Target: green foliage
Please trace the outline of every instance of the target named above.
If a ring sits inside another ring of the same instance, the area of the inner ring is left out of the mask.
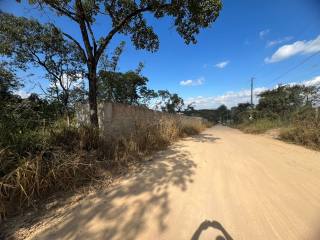
[[[84,98],[84,86],[82,82],[83,75],[83,59],[80,58],[81,54],[78,52],[78,48],[74,46],[74,43],[65,40],[61,31],[51,24],[42,24],[35,20],[31,20],[23,17],[16,17],[10,14],[0,13],[0,19],[1,23],[0,30],[0,40],[2,43],[0,47],[0,54],[7,58],[11,65],[25,70],[30,67],[40,67],[44,69],[46,73],[46,77],[50,82],[50,86],[47,92],[48,96],[54,101],[60,102],[64,108],[60,110],[64,112],[69,112],[71,105]],[[10,75],[5,78],[10,79]]]
[[[7,148],[20,154],[41,150],[41,141],[38,136],[41,132],[41,130],[47,126],[58,117],[56,106],[49,103],[45,100],[39,98],[37,95],[33,94],[28,99],[21,99],[21,98],[12,96],[11,99],[4,102],[1,101],[0,108],[1,113],[0,118],[0,148]]]
[[[19,87],[21,87],[21,85],[17,79],[15,73],[7,68],[7,64],[6,64],[3,62],[1,62],[0,65],[0,101],[3,101],[11,97],[12,94],[14,90],[18,90]]]
[[[68,34],[64,33],[64,36],[73,42],[78,49],[81,56],[87,66],[87,73],[89,84],[89,92],[90,118],[91,122],[94,126],[98,126],[97,107],[97,66],[107,47],[116,34],[122,34],[130,37],[133,45],[138,49],[145,49],[149,51],[156,51],[159,47],[159,40],[157,35],[153,30],[152,26],[148,25],[146,15],[148,13],[157,19],[165,17],[172,17],[176,30],[186,43],[196,43],[196,36],[202,28],[209,28],[217,18],[222,7],[221,0],[210,0],[188,1],[176,0],[178,1],[151,0],[135,1],[129,0],[101,1],[83,1],[79,0],[71,1],[41,0],[29,0],[29,3],[38,6],[42,9],[49,9],[60,15],[68,18],[80,27],[82,39],[82,43],[78,42],[75,38]],[[102,15],[110,17],[111,26],[102,37],[97,40],[94,31],[94,25],[97,18]],[[43,8],[44,5],[49,8]]]
[[[249,121],[249,117],[252,112],[251,104],[249,103],[239,103],[236,107],[232,107],[231,110],[231,117],[233,121],[233,123],[237,124],[242,123]]]
[[[275,115],[279,117],[283,120],[288,120],[293,112],[298,110],[300,108],[305,104],[307,99],[306,91],[312,87],[308,87],[297,85],[292,86],[280,86],[277,88],[272,90],[268,90],[260,94],[259,97],[260,97],[259,102],[256,108],[265,117],[271,117]]]
[[[298,85],[290,86],[284,85],[286,86],[279,86],[278,88],[262,92],[259,96],[259,103],[254,107],[252,109],[249,103],[241,103],[231,109],[232,117],[235,124],[245,123],[249,121],[249,115],[253,116],[253,120],[264,119],[287,122],[291,121],[294,114],[302,109],[306,106],[312,107],[319,103],[320,88],[315,86],[308,86]]]
[[[188,105],[184,112],[185,115],[191,116],[200,117],[205,119],[212,123],[217,123],[219,122],[224,124],[229,122],[230,120],[231,113],[229,109],[224,105],[219,106],[217,109],[202,109],[198,110],[194,109],[189,103],[189,108]]]
[[[317,112],[320,96],[320,86],[310,86],[297,85],[293,86],[281,86],[275,89],[266,91],[260,94],[260,98],[256,108],[251,110],[249,104],[240,104],[236,107],[232,109],[232,116],[237,127],[246,132],[251,133],[263,133],[270,129],[280,128],[281,130],[279,137],[284,140],[300,144],[314,148],[319,149],[320,143],[320,120],[319,115]],[[254,117],[251,121],[246,117],[250,114]]]
[[[102,58],[99,66],[100,70],[98,76],[98,93],[97,95],[99,100],[132,105],[142,105],[147,106],[149,102],[157,96],[157,95],[154,91],[147,88],[148,79],[140,74],[144,66],[143,63],[140,63],[135,71],[129,71],[124,73],[118,72],[118,64],[119,60],[124,48],[125,44],[126,43],[122,42],[116,48],[110,60],[106,54]]]
[[[147,86],[148,78],[141,76],[134,72],[130,71],[125,73],[100,71],[99,75],[98,84],[98,90],[99,88],[98,95],[99,99],[108,101],[113,102],[122,103],[132,105],[138,105],[143,97],[143,95],[147,90]]]
[[[157,107],[159,107],[160,106],[162,111],[171,113],[180,112],[181,112],[184,105],[184,101],[183,100],[178,94],[174,93],[173,94],[171,93],[167,90],[159,90],[157,94],[157,97],[161,100],[157,103]]]
[[[217,122],[225,123],[230,116],[230,112],[226,106],[224,105],[222,105],[218,107],[215,111],[217,120],[219,121]]]
[[[116,72],[117,70],[117,69],[121,54],[123,53],[125,45],[125,43],[126,42],[122,41],[120,43],[115,49],[113,53],[113,56],[109,60],[107,55],[103,55],[101,58],[99,68],[100,66],[101,71],[107,72],[105,71]]]

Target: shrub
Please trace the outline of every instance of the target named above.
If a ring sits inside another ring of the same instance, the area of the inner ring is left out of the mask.
[[[186,136],[198,134],[205,129],[205,128],[210,126],[209,122],[199,118],[183,118],[181,119],[180,128],[180,136]]]
[[[319,116],[317,116],[315,108],[306,107],[296,112],[293,118],[293,122],[292,127],[282,130],[280,134],[280,138],[287,141],[303,145],[316,149],[320,149],[320,120]]]
[[[23,154],[13,151],[17,148],[0,148],[0,215],[15,210],[17,211],[29,206],[35,206],[38,200],[56,191],[63,190],[70,190],[83,183],[99,177],[101,170],[115,166],[126,166],[130,161],[137,160],[143,156],[157,150],[162,149],[182,135],[198,133],[205,128],[205,124],[199,120],[197,121],[191,119],[183,120],[175,115],[164,114],[163,117],[152,123],[147,124],[142,122],[137,123],[133,132],[126,137],[118,137],[107,140],[101,137],[98,130],[87,126],[75,127],[74,126],[68,127],[64,124],[58,122],[44,132],[36,130],[31,132],[29,136],[35,136],[35,141],[40,143],[39,148],[25,148]],[[14,141],[19,142],[25,141],[27,147],[31,142],[31,138],[26,141],[18,138]]]
[[[256,134],[263,133],[271,129],[278,128],[282,126],[283,124],[282,122],[278,120],[264,119],[258,119],[251,122],[244,123],[237,126],[239,128],[243,131],[247,133],[254,133]]]

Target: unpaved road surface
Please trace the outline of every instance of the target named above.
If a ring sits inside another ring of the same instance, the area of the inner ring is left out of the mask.
[[[79,239],[154,240],[161,239],[166,240],[229,239],[279,239],[292,240],[297,239],[320,240],[320,153],[262,136],[248,135],[233,129],[217,126],[198,136],[182,140],[175,144],[168,150],[159,153],[142,167],[111,188],[90,195],[65,211],[63,215],[37,228],[29,238],[36,239]]]

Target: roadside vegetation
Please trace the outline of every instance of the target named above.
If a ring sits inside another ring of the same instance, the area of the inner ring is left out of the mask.
[[[290,142],[304,145],[316,149],[320,149],[320,130],[319,126],[320,120],[319,114],[320,92],[320,86],[311,86],[295,85],[293,86],[280,86],[275,89],[262,92],[259,96],[259,103],[251,108],[250,104],[238,106],[238,107],[231,109],[231,114],[235,119],[234,125],[247,133],[263,133],[271,129],[279,129],[279,138]],[[252,120],[248,119],[252,115]]]
[[[283,85],[271,90],[265,91],[259,94],[259,100],[257,105],[252,106],[248,103],[241,103],[229,110],[222,106],[218,109],[225,109],[219,116],[221,122],[232,126],[238,128],[247,133],[253,133],[257,134],[264,133],[270,130],[277,130],[280,139],[310,147],[316,149],[320,149],[320,118],[319,114],[320,94],[320,86],[288,85]]]
[[[104,138],[99,136],[99,132],[94,128],[87,126],[77,127],[72,123],[68,126],[66,121],[58,119],[50,125],[31,128],[32,127],[23,125],[32,119],[24,117],[19,114],[8,122],[2,120],[0,123],[3,135],[1,135],[0,166],[0,199],[2,216],[19,211],[28,206],[36,207],[39,200],[57,191],[68,191],[99,178],[103,177],[106,171],[116,172],[127,167],[131,163],[139,160],[157,150],[163,149],[178,138],[199,133],[207,126],[196,121],[184,121],[172,114],[166,114],[151,126],[140,122],[132,134],[125,138],[112,139],[109,143]],[[21,122],[14,127],[18,128],[13,132],[4,126],[12,125],[12,121]],[[44,122],[46,118],[41,118],[40,122]],[[31,101],[26,99],[22,102]]]
[[[0,221],[4,217],[21,211],[27,207],[37,207],[40,200],[58,191],[69,191],[103,176],[111,171],[122,169],[156,150],[163,149],[178,138],[199,133],[209,125],[204,121],[183,120],[179,115],[185,107],[183,99],[177,94],[164,90],[156,91],[147,87],[148,79],[142,75],[143,64],[139,64],[135,70],[119,72],[118,62],[126,44],[122,42],[110,53],[110,43],[116,34],[127,35],[135,47],[153,52],[159,48],[159,39],[152,27],[147,25],[144,14],[149,13],[157,19],[167,16],[173,18],[176,30],[186,43],[196,43],[196,36],[202,28],[208,28],[216,19],[222,6],[219,0],[207,0],[196,2],[190,5],[183,1],[168,3],[161,1],[115,1],[102,3],[101,1],[28,1],[32,9],[40,11],[51,11],[58,18],[62,16],[77,26],[81,36],[74,32],[68,33],[53,22],[41,23],[36,19],[15,16],[0,11],[0,52],[1,58],[0,73]],[[150,107],[163,113],[151,126],[140,121],[133,132],[127,136],[110,140],[106,140],[99,131],[97,105],[104,101],[137,106],[144,108]],[[42,81],[34,83],[41,90],[23,97],[17,94],[22,88],[24,83],[31,79],[36,71],[43,73]],[[81,126],[75,117],[75,107],[79,104],[88,104],[90,109],[90,124]],[[95,32],[97,17],[108,17],[112,24],[108,27],[101,27],[99,34]],[[21,80],[21,72],[28,73]]]
[[[216,109],[211,109],[195,110],[190,104],[184,113],[191,116],[198,116],[208,119],[213,122],[231,126],[237,128],[247,133],[259,134],[268,132],[271,129],[274,133],[270,134],[286,141],[303,145],[315,149],[320,149],[320,85],[314,85],[308,86],[300,85],[283,85],[273,89],[265,91],[259,94],[259,99],[258,104],[251,106],[251,103],[241,103],[236,106],[229,109],[224,105],[222,105]]]
[[[268,119],[262,118],[264,119],[260,119],[254,120],[251,122],[247,122],[236,125],[237,127],[238,128],[247,133],[249,133],[258,134],[267,132],[269,130],[274,129],[278,129],[286,125],[280,121]]]
[[[308,107],[306,107],[299,110],[294,116],[291,125],[282,129],[280,133],[280,138],[287,141],[304,145],[316,149],[320,150],[320,125],[319,108],[318,110]]]
[[[160,114],[155,122],[146,121],[137,123],[133,132],[125,137],[113,138],[109,142],[100,134],[98,129],[91,126],[79,126],[74,116],[75,105],[85,100],[76,100],[69,103],[67,116],[63,105],[58,99],[52,100],[46,97],[41,97],[36,94],[32,94],[27,98],[22,98],[14,93],[20,86],[16,77],[4,68],[2,68],[0,87],[0,132],[0,212],[2,217],[18,212],[29,206],[36,207],[39,200],[57,191],[68,191],[103,176],[105,172],[116,171],[126,168],[131,163],[139,160],[157,150],[163,149],[179,138],[199,133],[210,125],[204,121],[196,121],[191,118],[185,119],[176,113],[180,108],[182,99],[165,91],[166,97],[154,96],[164,113]],[[129,91],[126,95],[121,94],[121,100],[128,104],[134,104],[144,108],[144,100],[137,101],[145,97],[139,94],[133,95],[137,98],[133,100]],[[143,78],[135,74],[136,78],[129,78],[127,82],[128,87],[124,86],[127,90],[131,84],[130,79]],[[118,100],[117,88],[110,92]],[[134,86],[132,90],[138,93],[138,87]],[[108,93],[101,90],[101,94]]]

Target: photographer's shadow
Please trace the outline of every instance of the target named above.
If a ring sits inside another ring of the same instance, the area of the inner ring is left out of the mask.
[[[198,228],[193,235],[191,239],[192,240],[200,240],[200,237],[203,231],[207,230],[210,227],[216,229],[220,231],[222,235],[217,236],[216,239],[217,240],[233,240],[233,238],[231,236],[224,228],[219,222],[215,221],[204,220],[206,221],[202,222]]]

